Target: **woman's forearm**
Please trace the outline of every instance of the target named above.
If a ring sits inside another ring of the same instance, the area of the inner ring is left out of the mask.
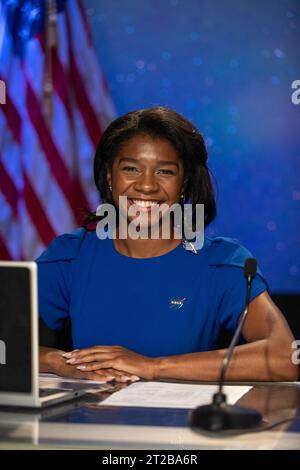
[[[281,351],[275,350],[267,339],[260,340],[236,347],[232,356],[225,378],[228,381],[288,381],[297,380],[298,372],[297,366],[293,364],[287,351]],[[154,376],[155,380],[164,379],[216,381],[219,379],[221,365],[227,350],[223,349],[214,351],[186,354],[159,358],[155,360],[154,371]]]

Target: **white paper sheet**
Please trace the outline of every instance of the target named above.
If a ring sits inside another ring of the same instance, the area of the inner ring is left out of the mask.
[[[163,382],[137,382],[115,393],[103,401],[98,405],[143,407],[178,408],[191,409],[199,405],[211,403],[212,397],[217,390],[217,386],[214,385],[169,383]],[[227,396],[227,403],[233,404],[253,387],[249,386],[230,386],[224,386],[224,391]]]

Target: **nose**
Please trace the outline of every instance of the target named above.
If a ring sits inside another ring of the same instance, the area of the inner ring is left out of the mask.
[[[146,172],[142,174],[141,174],[137,180],[136,181],[134,186],[135,190],[144,194],[151,194],[157,192],[159,189],[159,185],[155,178],[155,174],[154,176],[152,172]]]

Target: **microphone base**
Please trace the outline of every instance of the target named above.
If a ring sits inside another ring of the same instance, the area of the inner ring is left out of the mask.
[[[228,405],[224,403],[220,405],[215,404],[200,406],[193,410],[190,414],[189,420],[191,428],[196,432],[201,433],[232,433],[232,431],[241,432],[244,430],[246,432],[259,425],[262,421],[262,416],[256,411],[252,409],[236,406]]]

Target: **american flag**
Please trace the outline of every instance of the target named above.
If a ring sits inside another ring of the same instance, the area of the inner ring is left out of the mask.
[[[6,104],[0,104],[0,259],[34,259],[41,253],[54,237],[62,233],[68,232],[78,225],[77,215],[82,207],[97,208],[98,196],[93,184],[93,154],[103,131],[111,120],[116,116],[105,79],[98,63],[82,0],[0,0],[0,79],[6,84]]]

